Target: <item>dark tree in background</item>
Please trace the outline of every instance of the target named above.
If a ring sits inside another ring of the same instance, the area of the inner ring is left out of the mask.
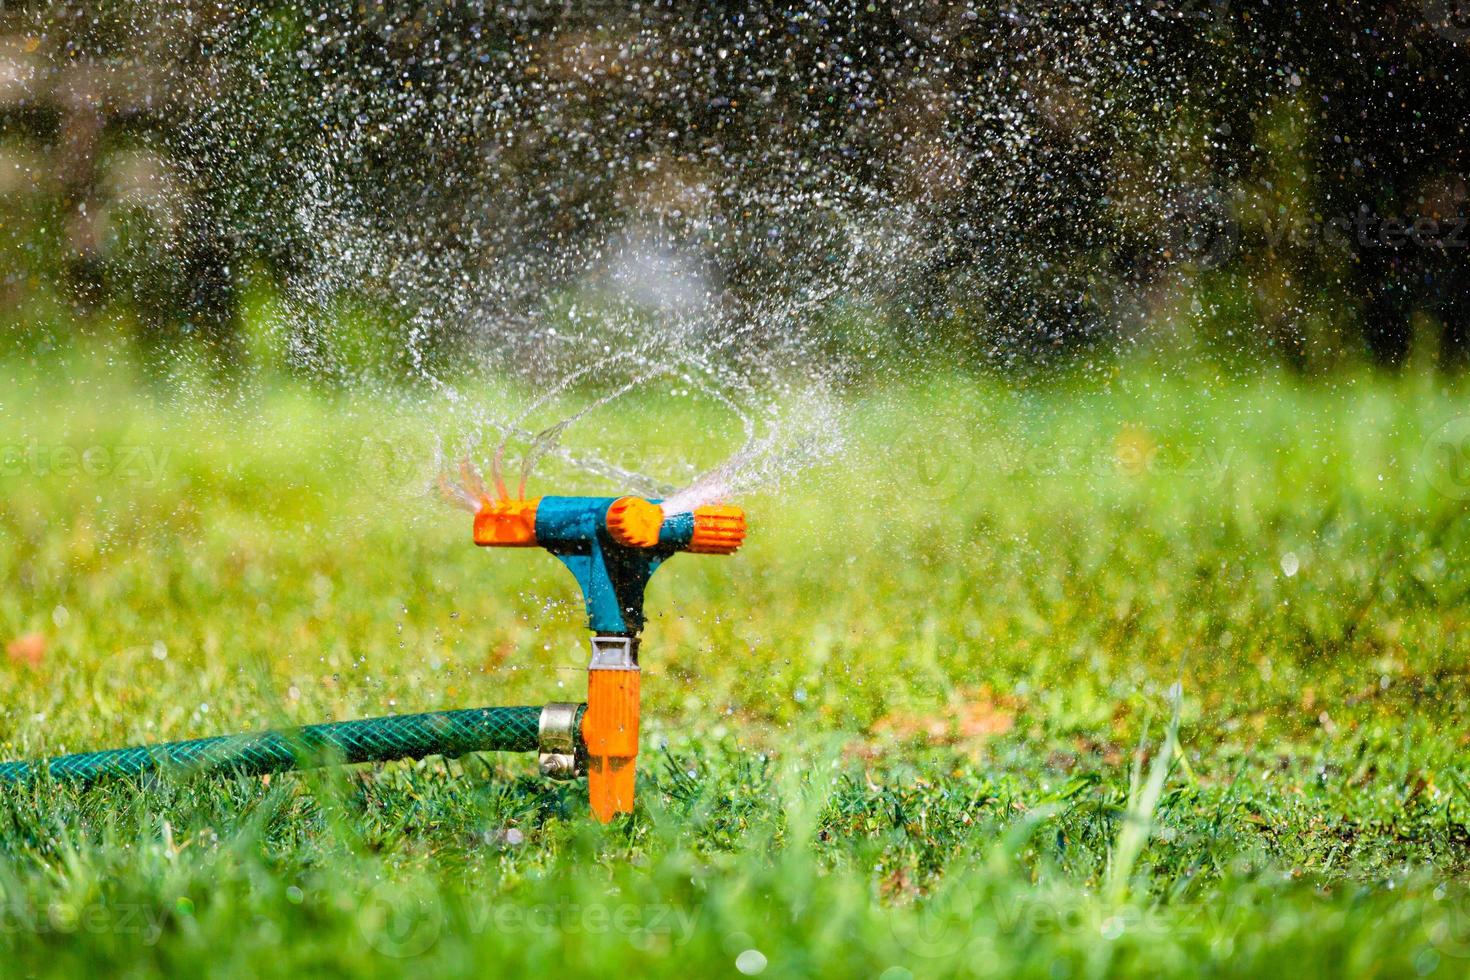
[[[10,8],[3,16],[4,134],[44,149],[54,177],[35,183],[61,254],[12,237],[10,294],[64,270],[75,302],[88,307],[126,299],[156,350],[195,336],[224,364],[238,360],[242,283],[258,274],[320,296],[355,290],[460,336],[487,329],[528,331],[547,298],[643,235],[692,258],[723,297],[754,307],[780,293],[855,294],[899,325],[994,364],[1108,346],[1167,299],[1169,285],[1231,272],[1345,300],[1368,353],[1388,365],[1406,358],[1415,312],[1442,323],[1445,361],[1463,360],[1467,343],[1466,116],[1470,26],[1453,21],[1454,2],[1276,4],[1258,0],[826,4],[471,2],[152,5],[116,2]],[[1268,159],[1286,105],[1300,124],[1293,167],[1318,233],[1311,248],[1232,232],[1241,200],[1272,200],[1283,180]],[[905,275],[839,278],[848,228],[904,221]],[[1311,360],[1303,303],[1283,302],[1263,322],[1275,350],[1293,364]],[[138,146],[156,156],[155,175],[116,162]],[[129,217],[140,198],[154,202],[141,224]]]
[[[1348,292],[1360,302],[1363,339],[1376,360],[1400,364],[1410,350],[1412,313],[1427,312],[1441,321],[1445,362],[1463,363],[1470,329],[1470,236],[1467,180],[1470,170],[1470,18],[1457,23],[1455,0],[1366,3],[1317,2],[1282,4],[1255,1],[1222,6],[1230,27],[1230,41],[1216,60],[1229,92],[1261,92],[1285,86],[1300,91],[1312,122],[1308,146],[1324,239],[1345,243],[1350,256]],[[1262,140],[1260,104],[1221,95],[1216,111],[1231,127],[1229,158],[1244,171]]]

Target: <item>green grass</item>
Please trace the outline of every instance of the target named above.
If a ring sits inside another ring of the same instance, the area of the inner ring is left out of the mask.
[[[0,949],[13,975],[361,973],[728,976],[764,963],[764,976],[870,976],[1339,973],[1459,975],[1470,962],[1470,776],[1463,724],[1470,695],[1470,519],[1433,435],[1465,409],[1464,385],[1355,375],[1313,385],[1273,376],[1231,381],[1130,367],[1111,379],[1017,389],[957,375],[849,396],[851,450],[837,463],[750,498],[752,541],[734,560],[678,558],[650,588],[639,814],[611,828],[589,822],[582,787],[539,781],[527,756],[488,756],[282,776],[75,790],[45,785],[0,793]],[[424,494],[434,432],[453,427],[447,408],[272,385],[221,395],[202,385],[151,396],[84,356],[0,368],[0,642],[40,633],[44,655],[4,659],[3,754],[17,757],[401,711],[579,698],[585,645],[570,577],[544,554],[479,552],[469,545],[467,519]],[[621,439],[694,452],[699,411],[647,398],[605,418]]]

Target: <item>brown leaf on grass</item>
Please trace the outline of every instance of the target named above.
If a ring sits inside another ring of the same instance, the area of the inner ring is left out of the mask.
[[[901,866],[891,870],[880,882],[880,892],[888,901],[913,900],[918,894],[918,889],[908,874],[906,869]]]
[[[945,742],[950,737],[950,729],[947,719],[939,714],[923,715],[904,712],[891,712],[874,723],[870,731],[875,734],[890,734],[901,740],[910,740],[921,736],[933,745]]]
[[[1079,752],[1099,757],[1104,764],[1111,767],[1120,765],[1124,759],[1123,749],[1117,743],[1110,741],[1100,741],[1082,736],[1074,738],[1073,743]]]
[[[996,697],[988,686],[957,692],[956,702],[942,711],[931,715],[893,712],[876,721],[870,730],[875,734],[890,734],[902,740],[909,740],[921,737],[930,745],[953,745],[963,742],[982,742],[994,736],[1008,733],[1014,728],[1018,701],[1013,697]]]
[[[39,668],[45,656],[48,644],[44,635],[40,633],[28,633],[13,640],[6,646],[6,654],[11,663],[25,666],[33,670]]]
[[[504,640],[488,649],[482,667],[483,672],[493,672],[505,665],[517,649],[516,645],[508,640]]]
[[[957,728],[959,736],[966,739],[982,739],[1010,732],[1015,724],[1015,713],[991,699],[989,689],[982,689],[977,698],[966,703],[961,710]]]

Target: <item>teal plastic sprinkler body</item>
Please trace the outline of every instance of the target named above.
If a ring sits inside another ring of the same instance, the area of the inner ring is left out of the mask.
[[[634,498],[560,497],[541,497],[535,511],[534,543],[557,557],[572,573],[583,591],[590,630],[603,635],[637,635],[645,623],[643,599],[648,581],[661,564],[678,551],[690,550],[695,538],[696,516],[691,512],[664,518],[657,503]],[[632,522],[640,520],[658,523],[653,545],[640,546]],[[617,504],[615,523],[609,526],[609,516]],[[494,540],[480,541],[488,546],[504,546]],[[635,516],[632,510],[648,510]]]
[[[678,551],[729,555],[740,546],[745,534],[745,514],[735,507],[707,507],[665,518],[658,503],[637,498],[548,497],[537,500],[483,501],[474,523],[474,541],[482,546],[543,547],[566,564],[582,588],[593,636],[587,704],[551,703],[541,707],[486,707],[322,724],[292,730],[224,736],[0,764],[0,782],[46,777],[89,784],[104,778],[141,778],[159,771],[198,772],[225,771],[256,775],[335,763],[358,763],[486,751],[539,751],[542,774],[568,779],[587,767],[591,808],[601,821],[631,810],[638,736],[638,634],[644,623],[643,596],[648,580],[661,563]]]

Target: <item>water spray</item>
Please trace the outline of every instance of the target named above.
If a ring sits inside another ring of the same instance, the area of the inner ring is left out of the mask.
[[[714,505],[667,515],[659,502],[636,497],[543,497],[526,500],[482,495],[473,522],[474,543],[488,547],[543,547],[566,565],[582,589],[592,636],[586,702],[454,710],[322,724],[293,730],[224,736],[0,764],[0,780],[21,781],[40,776],[87,784],[109,777],[138,778],[162,770],[258,775],[334,763],[378,762],[435,755],[456,756],[479,751],[538,751],[541,774],[566,780],[586,773],[591,811],[602,823],[633,810],[640,709],[639,637],[644,624],[643,597],[648,580],[662,563],[677,552],[728,555],[740,548],[746,532],[745,515],[739,507]]]

